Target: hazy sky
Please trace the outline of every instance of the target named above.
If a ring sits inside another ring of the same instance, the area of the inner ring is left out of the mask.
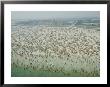
[[[100,12],[98,11],[12,11],[11,14],[12,19],[47,19],[52,18],[50,19],[55,18],[75,18],[90,17],[98,17],[99,19],[100,15]]]

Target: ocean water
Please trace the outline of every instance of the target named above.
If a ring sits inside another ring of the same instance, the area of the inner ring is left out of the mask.
[[[70,18],[72,19],[54,19],[40,20],[12,20],[12,27],[11,25],[13,31],[14,30],[20,29],[16,27],[22,27],[20,28],[26,27],[28,27],[24,29],[26,29],[31,28],[35,26],[41,27],[39,26],[53,27],[67,27],[74,26],[78,28],[91,29],[96,29],[101,30],[99,29],[100,27],[100,20],[95,18],[90,19],[92,18],[90,18],[86,19],[88,18],[84,19],[82,18],[80,19],[74,19]]]

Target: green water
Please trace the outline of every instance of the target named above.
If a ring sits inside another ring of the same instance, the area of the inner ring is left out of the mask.
[[[13,66],[11,68],[11,76],[14,77],[95,77],[100,76],[96,73],[93,75],[86,73],[82,73],[82,74],[79,72],[63,73],[64,72],[55,72],[44,70],[46,71],[42,70],[39,70],[39,71],[31,69],[32,68],[25,69],[22,67],[15,66],[17,67]]]
[[[28,70],[24,70],[24,68],[20,67],[16,67],[18,68],[12,68],[11,76],[14,77],[47,77],[51,76],[49,77],[54,76],[52,77],[56,76],[60,77],[58,76],[64,76],[64,74],[56,72],[52,72],[46,71],[41,70],[37,71],[29,69]]]

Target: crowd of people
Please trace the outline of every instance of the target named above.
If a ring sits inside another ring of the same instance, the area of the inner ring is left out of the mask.
[[[43,70],[45,73],[45,71],[56,72],[60,72],[64,73],[65,76],[72,76],[73,73],[77,73],[81,74],[78,76],[100,76],[100,31],[99,31],[96,29],[87,29],[72,27],[53,27],[45,26],[37,27],[39,26],[34,26],[34,27],[27,29],[21,27],[17,30],[12,32],[11,37],[11,54],[12,60],[11,65],[17,67],[22,67],[25,69],[23,70],[28,70],[30,68],[34,71]]]

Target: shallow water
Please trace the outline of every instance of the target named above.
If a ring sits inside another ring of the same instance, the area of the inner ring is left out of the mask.
[[[98,77],[100,76],[96,73],[98,72],[94,73],[94,76],[92,73],[92,75],[88,73],[76,72],[66,73],[58,72],[54,72],[46,70],[37,70],[39,71],[35,70],[34,70],[30,68],[24,70],[24,68],[23,67],[13,66],[11,68],[11,76],[14,77]]]

